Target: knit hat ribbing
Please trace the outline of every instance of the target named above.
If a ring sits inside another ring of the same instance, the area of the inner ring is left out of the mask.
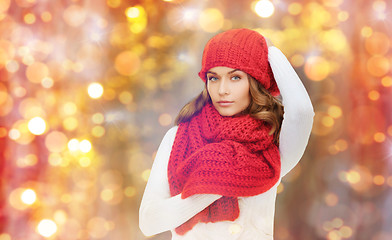
[[[261,83],[263,87],[269,91],[274,97],[280,94],[278,87],[273,76],[272,70],[268,61],[268,47],[264,37],[254,30],[244,29],[233,29],[219,34],[210,39],[204,48],[202,60],[202,67],[199,73],[200,78],[206,83],[206,74],[208,70],[214,67],[221,66],[229,67],[234,69],[238,69],[247,73]]]

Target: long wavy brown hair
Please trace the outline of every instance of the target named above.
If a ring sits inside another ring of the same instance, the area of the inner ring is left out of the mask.
[[[279,136],[282,122],[283,118],[284,109],[282,104],[280,100],[269,93],[259,82],[249,75],[248,75],[251,100],[249,105],[243,112],[244,114],[248,114],[256,119],[262,120],[268,123],[271,127],[269,134],[274,136],[274,141],[278,146],[279,142]],[[178,125],[183,122],[190,120],[194,115],[200,111],[207,102],[211,102],[211,99],[209,95],[207,89],[207,85],[200,94],[185,105],[180,111],[178,115],[175,120],[175,124]]]

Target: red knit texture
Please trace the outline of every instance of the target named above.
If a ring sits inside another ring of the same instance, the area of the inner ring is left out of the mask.
[[[243,115],[232,117],[221,116],[211,103],[207,103],[200,112],[195,115],[191,120],[179,124],[168,165],[168,177],[171,196],[180,194],[183,199],[196,194],[218,194],[224,196],[180,226],[175,229],[178,234],[183,235],[199,222],[215,222],[228,220],[233,222],[239,215],[239,209],[237,197],[253,196],[264,192],[271,188],[278,180],[280,175],[280,156],[278,148],[273,141],[273,136],[269,135],[270,126],[263,121],[255,119],[248,115]]]
[[[202,60],[202,67],[199,73],[200,78],[205,82],[207,71],[214,67],[223,66],[241,70],[249,74],[263,85],[263,87],[267,90],[274,96],[280,95],[272,70],[268,61],[268,47],[264,37],[257,32],[249,29],[232,29],[217,35],[210,39],[204,48]]]

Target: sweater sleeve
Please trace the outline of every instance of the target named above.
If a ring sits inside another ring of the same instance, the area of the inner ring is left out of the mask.
[[[181,194],[171,197],[168,181],[167,172],[168,163],[177,128],[177,126],[169,130],[164,137],[158,149],[145,190],[139,211],[139,226],[144,235],[149,236],[174,229],[185,222],[221,197],[220,195],[206,194],[200,194],[194,195],[185,199],[181,199]]]
[[[285,176],[288,172],[296,166],[303,154],[308,143],[313,123],[314,111],[311,101],[305,88],[300,79],[285,56],[278,48],[271,46],[269,49],[269,61],[276,81],[282,97],[282,103],[284,107],[284,113],[280,136],[280,143],[279,148],[281,156],[281,177]]]

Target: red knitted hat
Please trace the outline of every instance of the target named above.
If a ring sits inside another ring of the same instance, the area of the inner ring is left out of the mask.
[[[280,94],[280,93],[273,75],[272,70],[268,61],[268,47],[264,37],[257,32],[249,29],[232,29],[214,36],[206,45],[203,52],[202,63],[202,67],[199,73],[200,78],[205,82],[207,81],[206,75],[207,71],[212,68],[218,66],[223,66],[228,67],[246,72],[262,84],[264,88],[268,90],[274,97]]]

